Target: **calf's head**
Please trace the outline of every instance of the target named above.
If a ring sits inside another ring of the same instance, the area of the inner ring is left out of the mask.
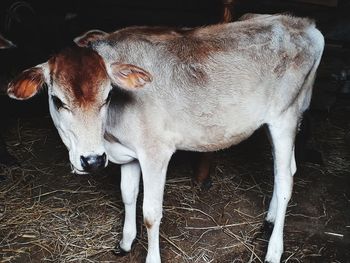
[[[105,167],[108,161],[108,157],[105,152],[103,139],[110,100],[110,93],[113,84],[121,88],[131,90],[142,87],[152,79],[150,74],[142,69],[133,65],[117,62],[106,65],[101,57],[93,50],[79,47],[65,50],[51,58],[46,62],[24,71],[8,85],[8,95],[13,98],[21,100],[29,99],[40,91],[45,83],[48,88],[49,106],[50,114],[62,140],[68,149],[73,172],[80,173],[87,173]]]

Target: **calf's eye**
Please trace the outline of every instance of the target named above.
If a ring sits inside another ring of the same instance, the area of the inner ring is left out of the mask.
[[[101,108],[109,103],[111,99],[112,95],[112,91],[110,91],[106,99],[102,105],[101,104]]]
[[[64,108],[64,105],[62,101],[56,96],[52,95],[52,100],[54,105],[57,110],[60,110],[63,106]]]

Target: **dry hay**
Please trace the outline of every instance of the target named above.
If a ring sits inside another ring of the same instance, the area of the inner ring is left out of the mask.
[[[44,121],[39,119],[20,120],[6,135],[10,150],[21,162],[21,166],[7,168],[2,167],[1,174],[8,179],[0,183],[0,262],[141,262],[145,259],[147,244],[146,233],[142,223],[141,206],[142,194],[140,194],[138,205],[138,234],[136,243],[131,253],[123,258],[116,258],[112,252],[116,242],[120,240],[123,218],[123,210],[118,183],[119,173],[115,166],[98,175],[86,176],[78,176],[70,174],[66,151],[47,117]],[[272,161],[269,147],[264,143],[257,147],[258,157],[251,157],[252,153],[243,147],[218,153],[212,188],[208,191],[202,191],[191,184],[191,174],[190,165],[180,157],[174,160],[170,166],[164,201],[164,215],[160,233],[163,262],[263,262],[267,241],[261,230],[266,208],[271,197],[272,185]],[[327,176],[339,176],[350,171],[349,153],[344,138],[347,127],[339,127],[330,122],[320,120],[316,123],[315,140],[324,156],[325,166],[307,164],[302,166],[301,173],[320,174]],[[323,203],[320,210],[312,212],[297,210],[298,204],[294,196],[288,209],[285,262],[309,262],[305,259],[318,259],[326,246],[320,245],[299,244],[304,238],[303,231],[290,225],[293,220],[306,220],[326,225],[331,216]],[[301,176],[295,179],[294,195],[299,196],[306,192],[313,183],[309,177]]]
[[[66,160],[61,160],[61,163],[40,163],[33,146],[37,144],[46,145],[47,136],[54,135],[51,129],[33,129],[33,127],[17,127],[17,139],[8,141],[12,151],[21,162],[21,167],[4,168],[1,173],[7,178],[7,182],[2,182],[0,186],[1,211],[0,218],[0,251],[3,262],[21,262],[22,257],[34,262],[41,261],[68,262],[79,261],[83,259],[87,261],[91,256],[98,261],[99,255],[112,250],[114,242],[118,237],[118,233],[114,231],[116,227],[120,227],[120,219],[122,215],[122,211],[115,199],[111,199],[108,192],[102,192],[98,190],[96,182],[88,180],[84,185],[80,185],[78,180],[71,180]],[[54,156],[57,149],[48,148],[46,154]],[[61,174],[57,174],[57,171],[66,171]],[[97,209],[99,213],[90,213]]]

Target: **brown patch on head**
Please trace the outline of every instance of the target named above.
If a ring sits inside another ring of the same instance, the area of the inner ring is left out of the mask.
[[[144,223],[147,229],[151,229],[153,225],[147,218],[146,220],[145,218]]]
[[[63,87],[66,94],[72,101],[74,103],[80,106],[87,106],[96,101],[98,96],[100,87],[108,79],[104,61],[95,51],[89,49],[76,47],[65,50],[49,60],[51,82],[56,82],[62,87]]]
[[[9,95],[18,99],[28,99],[36,94],[41,87],[45,82],[44,76],[42,68],[38,67],[34,67],[23,72],[17,77],[12,81],[9,84],[8,90],[7,91]]]

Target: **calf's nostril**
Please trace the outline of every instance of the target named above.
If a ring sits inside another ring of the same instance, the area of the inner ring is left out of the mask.
[[[101,157],[102,157],[101,164],[104,168],[106,161],[106,155],[104,152]]]
[[[106,155],[104,152],[102,155],[98,155],[82,156],[80,158],[81,163],[82,167],[85,171],[93,171],[102,168],[104,168],[106,163]]]
[[[89,168],[89,163],[87,159],[87,157],[81,156],[80,158],[81,164],[83,169],[86,170]]]

